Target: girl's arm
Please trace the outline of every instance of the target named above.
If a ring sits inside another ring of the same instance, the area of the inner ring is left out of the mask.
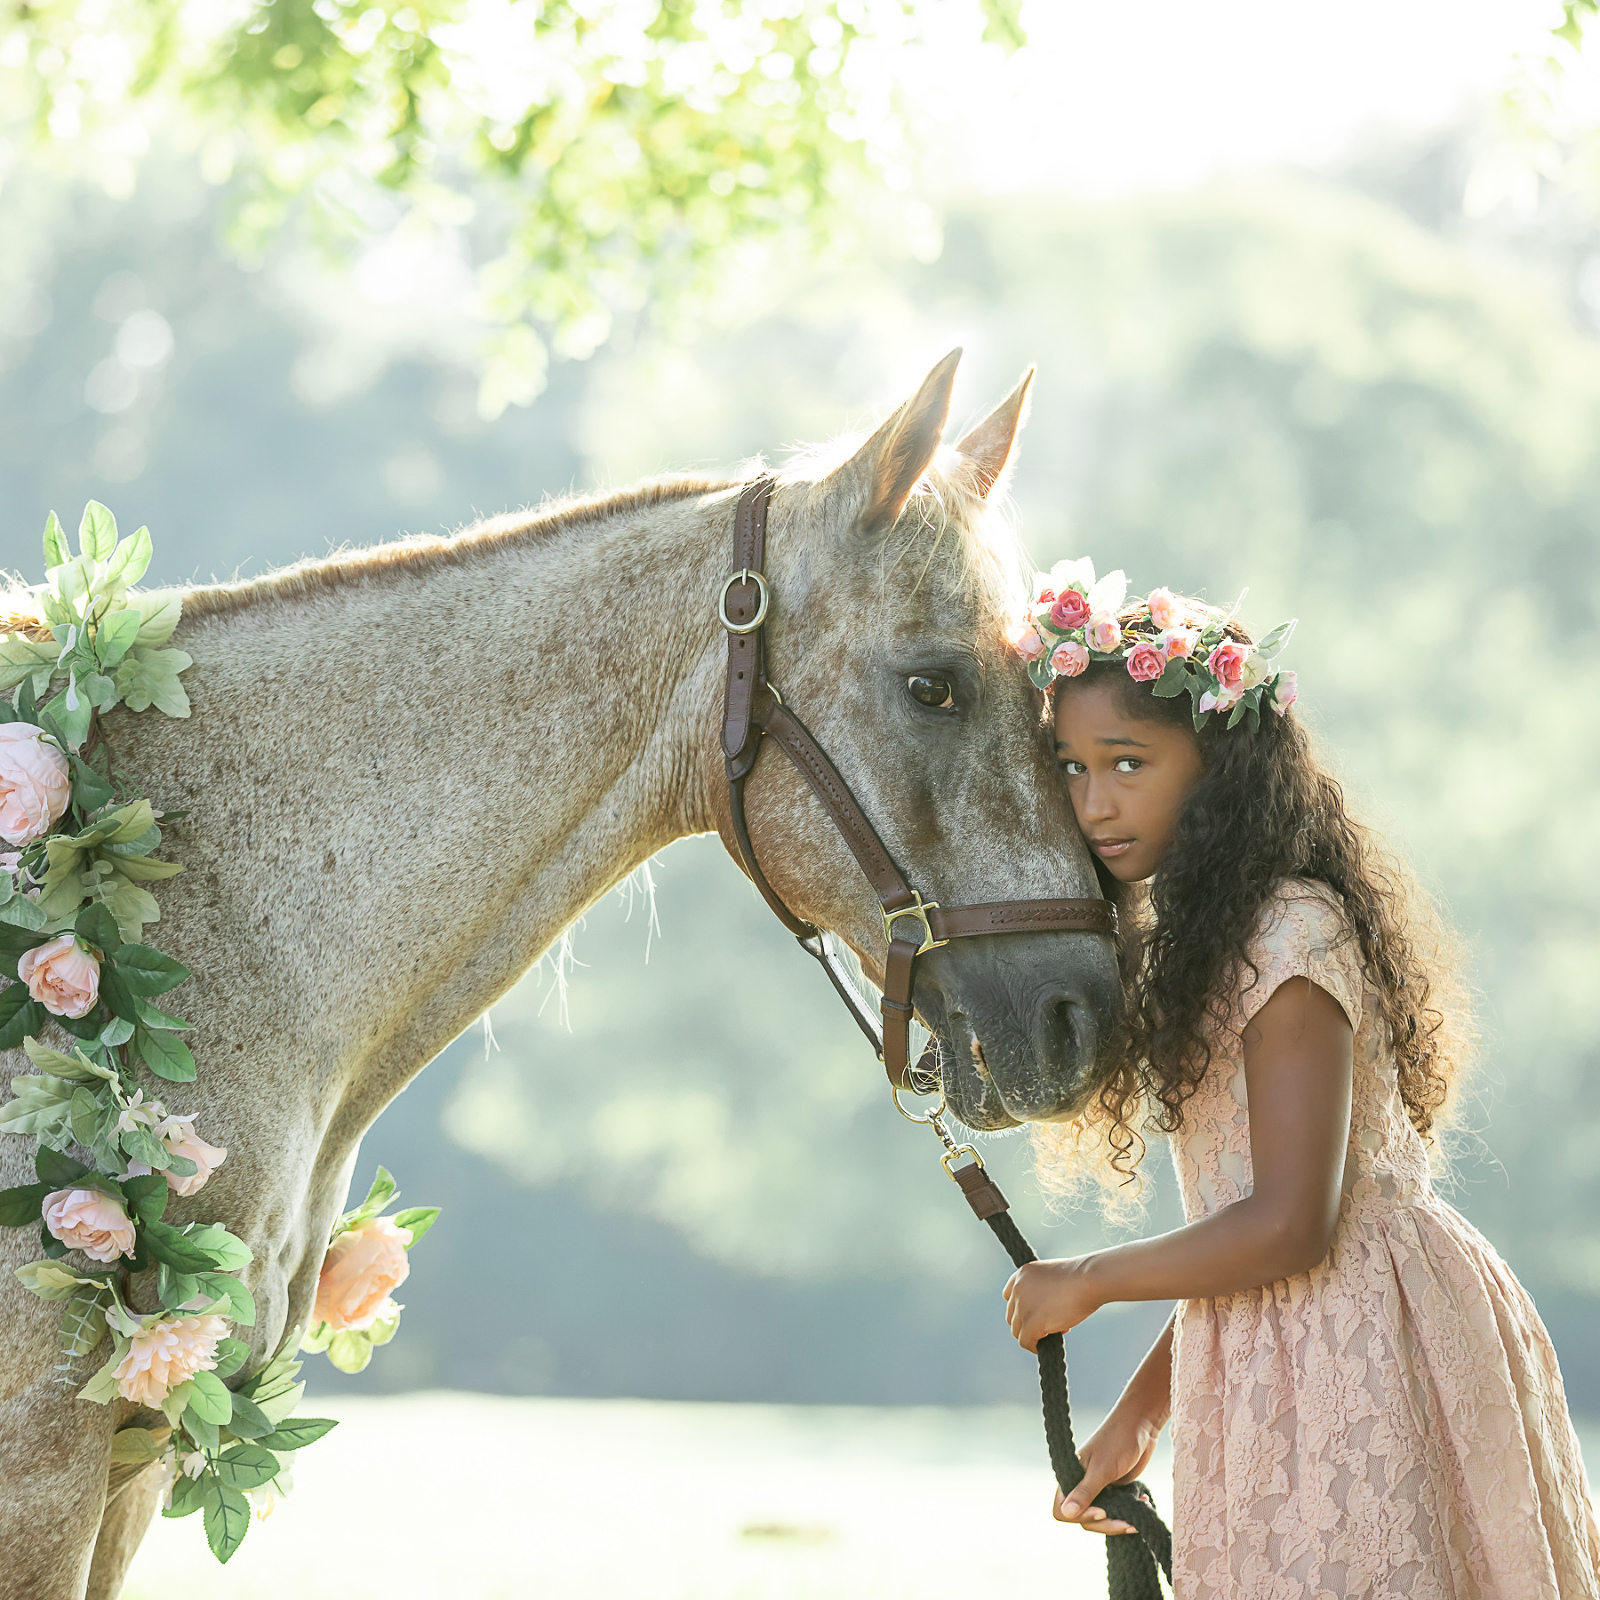
[[[1030,1351],[1046,1333],[1067,1331],[1108,1301],[1207,1298],[1254,1288],[1308,1270],[1326,1257],[1337,1221],[1351,1114],[1354,1034],[1342,1008],[1326,991],[1301,976],[1280,985],[1245,1032],[1244,1053],[1253,1177],[1253,1192],[1214,1214],[1168,1234],[1065,1260],[1030,1263],[1014,1274],[1004,1290],[1012,1333]]]

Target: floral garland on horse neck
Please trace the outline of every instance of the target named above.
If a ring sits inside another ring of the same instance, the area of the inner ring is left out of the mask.
[[[44,1258],[16,1270],[24,1286],[43,1299],[62,1302],[60,1381],[110,1333],[113,1350],[78,1398],[107,1404],[119,1397],[165,1413],[166,1427],[125,1426],[113,1436],[112,1468],[164,1464],[166,1516],[201,1512],[210,1549],[224,1563],[244,1539],[252,1500],[262,1516],[288,1487],[293,1454],[336,1426],[331,1420],[293,1416],[303,1393],[297,1348],[324,1351],[341,1370],[358,1371],[397,1328],[400,1310],[390,1296],[410,1271],[406,1252],[433,1225],[436,1207],[382,1215],[397,1191],[382,1167],[365,1201],[336,1224],[321,1272],[310,1331],[293,1330],[268,1364],[233,1391],[223,1382],[247,1361],[250,1346],[227,1335],[227,1325],[253,1326],[256,1307],[238,1273],[253,1259],[247,1244],[217,1224],[165,1222],[168,1198],[195,1196],[228,1153],[200,1137],[194,1114],[176,1114],[152,1094],[157,1080],[180,1085],[196,1078],[196,1059],[181,1037],[192,1025],[153,1003],[191,975],[143,938],[160,913],[150,886],[182,872],[181,864],[157,858],[165,824],[181,817],[128,792],[112,766],[98,718],[117,705],[184,719],[190,708],[180,677],[192,658],[167,644],[182,612],[178,593],[133,591],[152,559],[147,529],[120,540],[110,511],[90,501],[74,558],[54,512],[43,534],[47,584],[38,595],[50,638],[0,634],[0,705],[0,842],[0,968],[0,1050],[21,1045],[38,1073],[12,1078],[12,1099],[0,1106],[0,1132],[34,1137],[36,1183],[0,1191],[0,1226],[39,1225]],[[130,1305],[129,1278],[154,1269],[155,1311]],[[65,1051],[37,1037],[49,1021],[64,1032]]]

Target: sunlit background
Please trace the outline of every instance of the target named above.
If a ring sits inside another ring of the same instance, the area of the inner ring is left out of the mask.
[[[480,241],[505,196],[367,216],[352,255],[306,228],[273,234],[235,179],[246,145],[188,135],[158,107],[116,120],[121,68],[109,43],[42,145],[14,127],[0,154],[0,563],[33,573],[43,516],[96,497],[156,536],[156,582],[226,576],[680,466],[724,468],[872,420],[959,342],[958,413],[978,416],[1035,360],[1040,372],[1013,495],[1038,563],[1086,553],[1132,580],[1247,600],[1257,623],[1297,614],[1302,705],[1363,812],[1403,842],[1464,936],[1481,1005],[1482,1063],[1453,1150],[1452,1198],[1509,1258],[1553,1330],[1576,1411],[1600,1418],[1600,1023],[1596,1023],[1600,634],[1600,241],[1588,130],[1600,116],[1582,58],[1552,37],[1562,6],[1424,0],[1024,5],[1025,46],[975,45],[965,5],[899,51],[890,33],[858,61],[860,137],[884,146],[817,249],[761,250],[731,233],[712,294],[667,305],[619,291],[536,342],[508,340]],[[157,1524],[129,1594],[378,1594],[560,1595],[908,1595],[953,1576],[982,1596],[1096,1571],[1093,1540],[1050,1525],[1030,1363],[1004,1335],[999,1253],[942,1176],[930,1140],[896,1117],[850,1023],[712,839],[681,842],[577,925],[565,967],[548,961],[403,1093],[365,1141],[360,1183],[378,1160],[444,1218],[415,1258],[401,1334],[358,1379],[312,1368],[313,1393],[356,1420],[301,1461],[303,1491],[217,1575],[192,1523]],[[1075,1396],[1086,1417],[1112,1401],[1165,1307],[1107,1309],[1068,1340]],[[397,1531],[435,1492],[441,1526],[478,1530],[445,1560],[402,1538],[357,1570],[336,1559],[339,1509]],[[481,65],[478,110],[517,90],[520,5],[483,0],[453,45]],[[1042,1253],[1080,1251],[1109,1236],[1097,1215],[1045,1216],[1022,1140],[988,1147]],[[1150,1228],[1176,1217],[1161,1148],[1153,1150]],[[0,75],[30,72],[0,5]]]

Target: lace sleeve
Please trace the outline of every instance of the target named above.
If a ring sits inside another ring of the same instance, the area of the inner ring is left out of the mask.
[[[1241,1025],[1255,1015],[1285,981],[1303,975],[1332,996],[1345,1012],[1353,1030],[1359,1030],[1363,1013],[1364,980],[1359,946],[1343,912],[1338,896],[1318,883],[1289,882],[1264,912],[1261,930],[1247,952],[1259,975],[1252,984],[1247,967],[1239,1000]]]

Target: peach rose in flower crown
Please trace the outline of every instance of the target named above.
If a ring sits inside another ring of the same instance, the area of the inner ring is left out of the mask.
[[[1074,640],[1067,640],[1056,646],[1050,656],[1050,667],[1060,677],[1076,677],[1086,670],[1090,662],[1089,650],[1081,643]]]
[[[66,757],[58,747],[44,741],[43,729],[29,723],[13,722],[0,725],[0,838],[13,845],[25,845],[46,834],[65,811],[70,794],[70,771]]]
[[[1119,649],[1121,642],[1121,622],[1111,613],[1099,612],[1090,616],[1086,632],[1087,643],[1091,649],[1102,654],[1113,654]]]
[[[1146,602],[1149,609],[1153,625],[1163,631],[1178,627],[1183,619],[1180,605],[1171,591],[1165,588],[1158,588],[1151,591]]]
[[[1251,647],[1238,641],[1227,640],[1213,649],[1207,661],[1207,667],[1224,690],[1234,695],[1245,687],[1243,681],[1246,659],[1251,653]]]
[[[108,1263],[133,1254],[135,1249],[135,1230],[121,1201],[96,1189],[70,1188],[53,1192],[44,1198],[42,1212],[44,1225],[51,1235],[70,1249],[77,1249],[95,1261]]]
[[[171,1389],[193,1377],[196,1372],[216,1368],[216,1344],[227,1333],[224,1319],[216,1314],[165,1319],[133,1335],[128,1352],[116,1369],[119,1396],[145,1406],[159,1407]]]
[[[386,1308],[391,1292],[407,1279],[410,1264],[405,1250],[411,1241],[411,1232],[385,1217],[377,1217],[340,1235],[331,1243],[322,1268],[312,1315],[313,1323],[323,1322],[336,1331],[359,1330],[369,1327]]]
[[[1155,641],[1163,650],[1168,659],[1183,659],[1192,657],[1200,635],[1200,630],[1178,627],[1166,629]]]
[[[1273,710],[1280,716],[1285,715],[1290,706],[1296,701],[1298,693],[1296,672],[1291,671],[1280,672],[1271,691],[1271,702]]]
[[[75,1019],[83,1016],[94,1007],[98,999],[100,964],[69,932],[25,952],[18,960],[18,976],[32,999],[41,1003],[54,1015]]]
[[[1044,654],[1046,646],[1031,617],[1023,616],[1012,623],[1007,631],[1007,641],[1011,649],[1025,661],[1032,661]]]
[[[193,1115],[168,1118],[163,1126],[158,1130],[169,1155],[193,1161],[198,1169],[195,1173],[183,1176],[169,1170],[165,1174],[171,1192],[180,1197],[192,1196],[205,1184],[214,1170],[222,1164],[227,1154],[227,1147],[216,1147],[199,1138],[192,1125],[195,1119]]]
[[[1136,646],[1127,659],[1128,674],[1137,681],[1147,682],[1159,679],[1166,669],[1166,653],[1155,641],[1145,641]]]

